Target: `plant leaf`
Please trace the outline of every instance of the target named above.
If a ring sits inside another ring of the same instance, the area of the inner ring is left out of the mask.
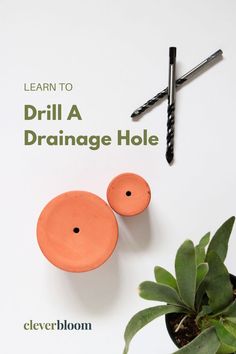
[[[236,338],[236,324],[230,321],[224,321],[224,323],[223,324],[226,329]]]
[[[216,253],[212,251],[207,256],[207,261],[209,266],[209,270],[207,275],[205,279],[206,290],[209,300],[209,304],[213,311],[213,313],[223,309],[230,304],[233,300],[233,289],[227,269],[221,259]]]
[[[156,318],[169,313],[181,313],[185,310],[180,307],[169,305],[161,305],[163,306],[158,306],[145,309],[139,312],[133,316],[127,325],[125,331],[124,335],[125,341],[125,347],[123,353],[123,354],[127,354],[128,352],[130,343],[135,334],[146,325]]]
[[[231,234],[235,219],[234,215],[221,225],[221,226],[216,232],[211,241],[208,248],[207,254],[208,254],[212,251],[216,252],[223,262],[224,262],[226,255],[227,255],[229,238]]]
[[[210,232],[206,233],[201,239],[199,243],[195,248],[196,252],[196,255],[197,265],[205,262],[205,257],[206,255],[205,248],[208,244],[210,240]]]
[[[232,303],[225,309],[221,312],[222,315],[227,318],[230,319],[231,322],[236,322],[236,301],[235,299],[233,303]]]
[[[228,319],[226,320],[236,325],[236,317],[229,317],[225,318]]]
[[[176,278],[180,296],[185,304],[194,310],[195,295],[196,287],[196,260],[195,249],[192,241],[187,239],[180,247],[177,252],[175,263]]]
[[[206,291],[204,281],[209,270],[209,267],[207,263],[202,263],[198,265],[197,270],[196,290],[195,301],[195,307],[198,313],[200,310],[200,308],[202,304],[202,299]],[[202,317],[201,313],[197,316]],[[202,310],[201,311],[202,313]]]
[[[227,346],[231,348],[232,352],[236,350],[236,337],[229,331],[226,328],[223,324],[218,321],[214,321],[214,326],[216,330],[217,335],[221,343],[222,344]]]
[[[205,262],[206,252],[205,253],[205,248],[208,244],[210,240],[210,232],[206,233],[201,239],[199,243],[195,248],[196,254],[196,261],[197,265],[198,265]]]
[[[179,296],[176,290],[168,286],[163,284],[159,284],[151,281],[146,281],[142,283],[141,283],[139,287],[139,296],[147,300],[160,301],[165,302],[169,304],[176,305],[184,305]]]
[[[155,278],[157,283],[164,284],[169,286],[174,289],[178,291],[177,283],[176,280],[172,274],[163,268],[159,266],[156,266],[154,269]]]
[[[197,276],[196,285],[196,289],[198,289],[201,283],[202,283],[206,276],[209,270],[209,267],[207,263],[202,263],[198,265],[197,270]]]
[[[232,322],[229,320],[226,321],[225,320],[223,324],[226,329],[235,337],[236,337],[236,324]]]
[[[198,314],[196,318],[197,322],[200,318],[207,316],[205,315],[209,315],[212,311],[211,307],[207,305],[203,305],[201,310]]]
[[[206,285],[204,280],[199,286],[199,287],[196,292],[195,301],[195,307],[198,313],[201,309],[202,305],[207,305],[208,301],[208,299],[206,293]],[[204,301],[205,296],[207,299],[207,301]]]
[[[195,248],[196,256],[196,264],[198,265],[205,262],[206,252],[205,253],[205,248],[201,247],[198,244]]]
[[[210,232],[207,233],[200,239],[199,246],[203,248],[204,248],[209,244],[210,238]]]
[[[217,351],[220,345],[220,343],[215,331],[214,327],[210,327],[204,331],[192,341],[190,343],[179,350],[173,353],[174,354],[213,354],[217,353]]]

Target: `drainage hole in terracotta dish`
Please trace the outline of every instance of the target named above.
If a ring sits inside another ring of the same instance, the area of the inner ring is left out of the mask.
[[[77,234],[80,232],[80,229],[77,227],[76,226],[73,230],[74,233]]]
[[[131,196],[132,192],[131,194],[131,191],[126,191],[126,196],[129,196],[127,197]]]

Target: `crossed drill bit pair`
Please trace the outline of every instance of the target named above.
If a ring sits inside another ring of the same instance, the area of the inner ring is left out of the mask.
[[[142,115],[145,111],[149,109],[158,102],[167,96],[168,96],[168,106],[167,113],[168,111],[167,130],[167,143],[166,158],[169,164],[172,163],[174,156],[174,138],[175,98],[175,89],[181,86],[192,78],[210,63],[215,62],[218,58],[222,56],[223,52],[221,49],[218,50],[192,69],[182,76],[179,79],[175,80],[175,69],[176,47],[169,47],[169,58],[170,56],[169,65],[169,82],[167,87],[134,111],[131,115],[131,117],[136,119]]]

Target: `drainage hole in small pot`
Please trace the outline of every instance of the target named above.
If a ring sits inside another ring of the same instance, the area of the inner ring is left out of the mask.
[[[126,196],[129,196],[127,197],[131,196],[132,192],[131,194],[131,191],[126,191]]]
[[[77,227],[76,226],[73,230],[74,233],[77,234],[80,232],[80,229]]]

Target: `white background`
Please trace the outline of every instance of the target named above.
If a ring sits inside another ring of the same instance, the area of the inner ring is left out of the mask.
[[[138,298],[137,287],[142,280],[153,279],[153,266],[161,265],[172,271],[176,249],[187,237],[197,242],[206,231],[214,231],[222,222],[235,213],[235,184],[236,176],[235,157],[236,145],[235,141],[236,121],[235,114],[236,2],[232,0],[165,1],[155,0],[123,0],[11,1],[1,0],[0,7],[1,64],[0,68],[1,88],[1,265],[1,353],[8,354],[22,353],[29,354],[71,353],[86,354],[121,354],[123,346],[123,331],[130,317],[136,312],[154,304]],[[38,216],[45,204],[55,196],[65,191],[78,189],[91,191],[105,198],[107,185],[114,176],[127,170],[140,174],[151,184],[152,200],[149,208],[141,215],[128,219],[119,217],[120,239],[113,256],[99,269],[83,274],[70,274],[55,268],[43,257],[37,245],[35,232]],[[167,85],[168,69],[168,46],[177,46],[178,77],[220,48],[224,51],[224,59],[177,92],[175,163],[171,168],[165,161],[166,101],[156,107],[138,122],[132,122],[129,116],[134,109]],[[114,144],[96,151],[78,147],[24,147],[23,142],[23,130],[29,129],[48,134],[55,133],[62,128],[67,133],[108,134],[115,138],[117,129],[130,129],[133,133],[141,133],[144,128],[161,139],[157,147],[118,147]],[[167,354],[176,350],[165,329],[164,318],[153,322],[139,333],[131,345],[130,354]],[[23,104],[33,104],[42,109],[51,103],[61,103],[65,109],[77,103],[83,120],[79,122],[25,122],[23,118]],[[43,322],[59,319],[93,322],[93,332],[25,332],[22,325],[30,319]],[[24,82],[73,82],[74,90],[69,93],[57,93],[23,92]],[[235,273],[236,230],[233,231],[227,262],[230,272]]]

